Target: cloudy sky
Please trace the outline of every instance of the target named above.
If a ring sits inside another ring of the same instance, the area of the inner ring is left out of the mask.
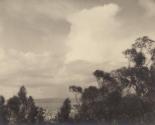
[[[137,37],[146,35],[155,40],[155,0],[0,0],[0,93],[6,97],[9,97],[15,94],[21,85],[25,85],[27,88],[29,93],[36,98],[57,97],[66,97],[69,95],[68,90],[68,86],[73,84],[85,86],[92,85],[96,85],[92,72],[96,69],[102,69],[108,71],[125,65],[125,60],[122,54],[122,51],[131,45]]]

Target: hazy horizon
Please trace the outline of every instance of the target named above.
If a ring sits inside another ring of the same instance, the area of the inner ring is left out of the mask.
[[[1,95],[3,95],[7,98],[16,94],[20,86],[25,85],[29,94],[36,98],[64,98],[70,96],[68,89],[68,85],[78,85],[82,86],[97,85],[96,81],[92,74],[95,69],[102,69],[108,71],[124,66],[126,61],[122,54],[122,51],[130,46],[138,37],[145,36],[149,36],[150,38],[155,40],[154,24],[155,18],[155,0],[0,0],[0,70],[0,83]]]

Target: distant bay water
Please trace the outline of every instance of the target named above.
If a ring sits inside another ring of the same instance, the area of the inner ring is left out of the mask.
[[[45,99],[35,99],[35,101],[36,105],[45,109],[52,113],[55,112],[57,112],[60,108],[61,107],[63,102],[65,99],[59,98],[47,98]]]
[[[57,113],[60,109],[60,108],[62,105],[65,99],[63,98],[46,98],[44,99],[35,99],[35,101],[36,105],[45,109],[49,112],[53,114]],[[75,100],[73,99],[71,99],[72,104],[75,104]]]

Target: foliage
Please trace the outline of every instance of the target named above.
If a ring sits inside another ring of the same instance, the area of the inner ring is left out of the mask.
[[[30,125],[34,124],[38,124],[38,125],[44,122],[44,111],[43,109],[36,106],[34,101],[32,97],[31,96],[27,97],[26,87],[22,86],[19,91],[17,96],[14,96],[8,99],[8,100],[5,105],[5,100],[3,96],[0,96],[0,124],[7,125],[7,124],[16,125],[22,125],[26,124]]]
[[[75,96],[75,100],[77,104],[77,107],[80,106],[80,100],[78,96],[82,94],[83,90],[82,91],[82,87],[73,85],[69,87],[69,91],[73,93]]]
[[[155,42],[146,36],[137,39],[134,44],[132,44],[131,48],[125,50],[123,53],[128,60],[128,67],[124,67],[114,70],[110,72],[106,72],[101,70],[97,70],[93,73],[96,78],[97,82],[98,82],[99,88],[92,86],[84,89],[81,94],[81,100],[80,98],[81,104],[78,113],[75,120],[100,121],[104,120],[108,122],[125,120],[131,122],[138,121],[138,123],[143,123],[148,121],[154,120],[155,116],[154,117],[155,111],[155,55]]]
[[[3,96],[0,96],[0,124],[7,125],[8,123],[8,116],[7,107],[5,105],[5,100]]]
[[[65,99],[65,101],[63,103],[62,107],[60,108],[60,112],[58,112],[57,119],[58,121],[63,122],[69,121],[70,119],[71,106],[71,102],[69,98]]]

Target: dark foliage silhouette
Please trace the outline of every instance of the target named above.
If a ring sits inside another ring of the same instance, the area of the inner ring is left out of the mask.
[[[44,123],[44,111],[43,109],[36,106],[34,101],[32,97],[27,97],[26,87],[22,86],[19,91],[17,96],[14,96],[8,99],[8,100],[5,105],[5,100],[3,96],[0,96],[0,125],[32,125],[36,124],[39,125],[43,123]]]
[[[65,101],[63,103],[62,107],[60,109],[60,113],[59,111],[57,117],[58,121],[63,122],[69,121],[70,119],[71,106],[71,102],[69,98],[65,99]]]
[[[3,96],[0,96],[0,124],[2,124],[7,125],[8,123],[8,113],[7,108],[5,104],[5,100]]]
[[[110,123],[120,123],[124,121],[130,123],[136,123],[140,124],[149,123],[153,122],[155,118],[155,42],[146,36],[137,39],[134,44],[132,44],[131,48],[126,49],[123,53],[128,60],[128,67],[124,67],[114,70],[110,72],[106,72],[101,70],[97,70],[93,73],[98,83],[98,88],[94,86],[91,86],[82,90],[79,86],[80,92],[74,86],[69,88],[74,92],[77,92],[81,93],[80,104],[74,118],[75,121],[102,121]]]

